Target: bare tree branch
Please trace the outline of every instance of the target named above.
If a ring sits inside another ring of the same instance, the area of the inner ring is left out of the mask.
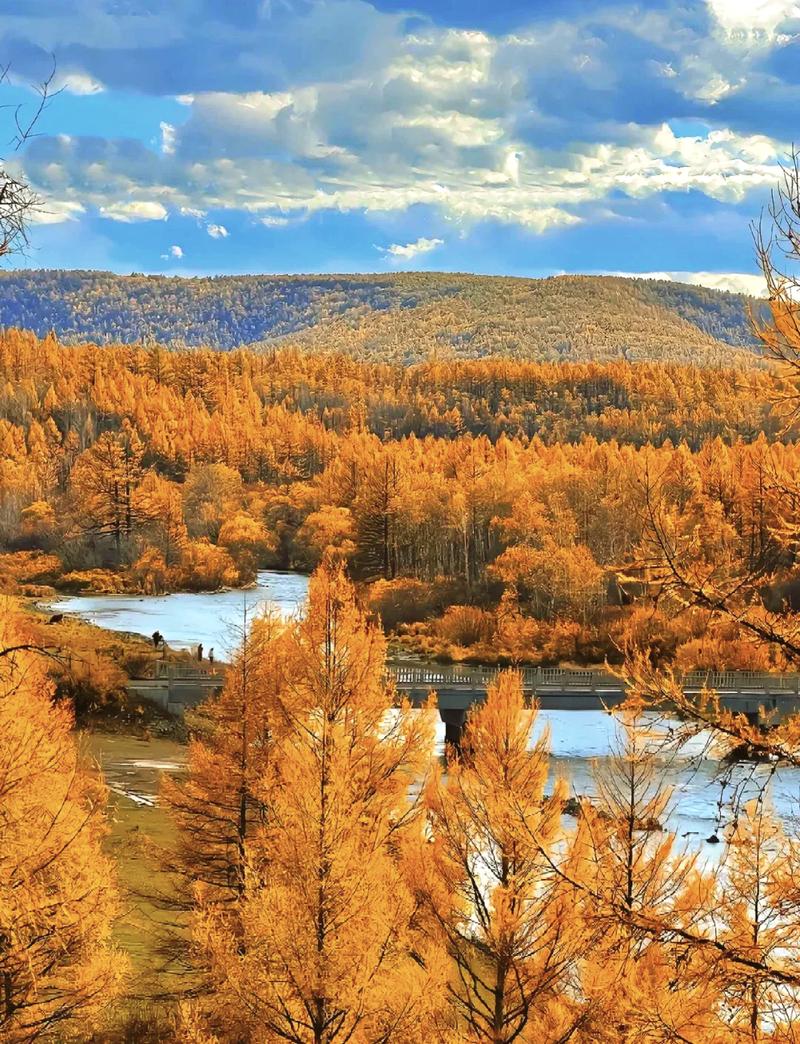
[[[0,160],[0,257],[24,251],[28,244],[28,229],[31,219],[42,207],[42,200],[23,175],[13,174],[5,161]],[[9,143],[14,152],[19,152],[23,145],[36,135],[36,128],[45,110],[51,101],[61,91],[54,89],[56,65],[54,57],[51,70],[42,82],[32,87],[39,99],[30,113],[21,103],[13,107],[13,134]],[[0,85],[8,83],[10,65],[0,66]]]

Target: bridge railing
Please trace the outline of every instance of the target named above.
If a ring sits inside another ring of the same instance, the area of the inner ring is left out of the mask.
[[[395,664],[387,666],[387,672],[399,688],[412,688],[444,686],[463,688],[482,688],[493,681],[501,668],[492,667],[420,665]],[[620,681],[606,672],[586,670],[569,670],[561,668],[525,668],[521,670],[524,688],[531,690],[540,688],[557,687],[561,689],[568,687],[592,689],[601,688],[619,688]]]
[[[395,664],[387,666],[387,673],[400,689],[438,688],[483,689],[494,680],[500,668],[453,665],[421,665]],[[781,693],[800,695],[800,674],[771,674],[763,672],[743,671],[716,672],[712,671],[696,671],[685,674],[680,679],[685,691],[698,691],[704,688],[733,692]],[[521,672],[524,690],[531,692],[550,689],[595,691],[605,689],[618,690],[624,685],[619,678],[605,671],[559,668],[523,668]]]
[[[210,666],[206,667],[198,664],[177,663],[165,661],[157,661],[155,678],[173,681],[198,681],[221,682],[224,677],[223,672]]]
[[[696,672],[687,673],[682,679],[684,688],[689,690],[706,688],[727,691],[782,692],[800,694],[800,674],[772,674],[765,672],[741,671],[717,672]]]

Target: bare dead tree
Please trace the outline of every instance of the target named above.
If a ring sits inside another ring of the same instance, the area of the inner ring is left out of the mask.
[[[24,251],[28,244],[28,231],[31,220],[43,205],[42,200],[23,175],[13,171],[6,158],[0,158],[0,257]],[[60,92],[54,88],[56,68],[54,60],[50,71],[46,78],[33,86],[37,99],[33,106],[29,108],[21,104],[0,107],[11,111],[12,135],[8,143],[9,148],[16,153],[37,134],[36,128],[48,104]],[[0,85],[9,83],[10,65],[0,67]]]
[[[794,146],[787,160],[781,167],[781,179],[771,194],[769,205],[752,229],[758,261],[766,282],[768,295],[768,315],[751,315],[752,326],[768,357],[777,363],[785,382],[774,403],[790,426],[800,418],[800,149]]]
[[[758,595],[786,566],[797,561],[800,548],[800,487],[772,461],[766,461],[766,481],[775,496],[776,512],[768,527],[769,540],[755,562],[739,562],[723,547],[709,560],[698,547],[698,530],[675,527],[661,487],[663,477],[647,470],[640,476],[643,531],[642,564],[674,611],[692,608],[706,611],[710,619],[723,617],[736,624],[744,638],[777,648],[791,664],[800,664],[800,616],[782,611],[769,611]],[[784,434],[795,433],[800,423],[800,149],[794,148],[781,169],[780,179],[760,220],[752,226],[756,254],[766,282],[768,294],[766,305],[751,309],[751,328],[777,371],[773,407],[784,420]]]
[[[740,560],[740,549],[721,534],[714,549],[704,537],[703,517],[684,518],[671,502],[664,475],[655,473],[647,464],[638,478],[643,532],[639,564],[653,584],[657,603],[662,600],[668,613],[702,613],[709,625],[722,619],[734,624],[743,643],[749,641],[775,651],[776,660],[796,670],[800,665],[800,614],[765,597],[771,588],[800,557],[800,486],[775,458],[765,460],[765,482],[773,493],[774,509],[766,524],[767,538],[752,561]],[[767,287],[767,303],[751,309],[752,328],[776,372],[773,408],[782,417],[785,437],[795,436],[800,426],[800,149],[793,148],[764,212],[752,228],[756,253]],[[695,698],[684,696],[679,679],[667,669],[650,666],[646,650],[625,648],[626,661],[623,672],[630,690],[652,707],[670,706],[679,713],[688,729],[708,730],[725,751],[744,746],[753,756],[780,764],[800,765],[800,716],[772,723],[767,733],[741,715],[726,711],[712,691]],[[679,743],[685,729],[675,738]]]

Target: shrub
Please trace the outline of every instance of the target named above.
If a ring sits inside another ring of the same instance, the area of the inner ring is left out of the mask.
[[[432,614],[432,585],[420,580],[405,578],[391,581],[379,580],[368,587],[367,594],[367,606],[370,611],[379,615],[386,631],[393,630],[402,624],[409,624],[423,621]]]
[[[448,606],[466,596],[463,586],[456,581],[446,578],[438,578],[433,582],[404,577],[392,580],[378,580],[368,587],[366,597],[368,610],[379,615],[386,631],[394,630],[402,625],[423,622],[441,614]]]
[[[436,624],[437,633],[445,640],[455,645],[468,646],[490,642],[496,633],[496,622],[493,613],[475,606],[455,605],[448,608],[443,616]]]
[[[260,522],[241,510],[229,518],[221,526],[218,539],[219,546],[225,548],[236,562],[240,573],[248,574],[241,579],[253,579],[257,569],[274,561],[277,545],[276,537],[267,531]]]
[[[176,573],[179,586],[187,590],[201,591],[206,590],[214,590],[227,586],[236,586],[242,578],[230,554],[223,548],[215,546],[205,539],[188,542],[182,553],[181,561]]]
[[[18,585],[29,584],[49,585],[57,583],[64,567],[58,555],[32,551],[19,551],[11,553],[0,554],[0,587],[6,591],[14,590]]]
[[[545,638],[541,650],[542,663],[555,665],[574,661],[578,658],[578,647],[582,632],[581,626],[577,621],[567,620],[558,620],[548,629],[544,632]]]
[[[131,578],[137,589],[146,594],[155,595],[163,593],[171,589],[171,572],[168,568],[161,552],[155,548],[148,548],[140,556],[130,569]]]
[[[151,678],[154,674],[154,664],[156,657],[154,652],[148,652],[132,650],[122,652],[119,660],[120,666],[129,678]]]
[[[68,699],[72,702],[76,715],[79,719],[104,708],[121,705],[125,700],[127,678],[123,670],[115,663],[96,651],[88,651],[79,655],[71,656],[69,660],[55,676],[56,688],[55,693],[56,699]]]
[[[101,569],[91,569],[82,571],[73,571],[65,574],[58,580],[57,587],[77,593],[90,592],[108,594],[119,593],[125,589],[125,583],[124,578],[109,570]]]
[[[17,544],[21,547],[49,549],[56,539],[57,528],[56,517],[53,507],[45,501],[36,500],[20,512],[20,530]]]
[[[330,505],[326,505],[316,511],[309,514],[295,535],[292,558],[295,565],[310,570],[316,568],[328,549],[335,549],[345,559],[350,558],[355,551],[353,520],[349,508]]]

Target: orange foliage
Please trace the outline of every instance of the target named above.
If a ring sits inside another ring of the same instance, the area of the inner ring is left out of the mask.
[[[751,435],[761,427],[778,436],[767,415],[769,401],[784,385],[768,372],[707,370],[651,363],[523,363],[500,359],[426,363],[406,368],[296,353],[173,351],[133,346],[64,346],[12,330],[0,337],[0,482],[0,544],[10,549],[33,545],[57,552],[61,565],[52,578],[78,589],[191,590],[248,582],[262,566],[313,568],[331,550],[347,562],[354,578],[378,585],[368,598],[390,627],[429,621],[453,605],[469,604],[491,612],[505,596],[517,604],[515,631],[498,655],[522,662],[549,662],[561,656],[615,658],[630,605],[651,609],[658,578],[647,515],[651,493],[667,531],[686,550],[695,569],[713,568],[734,585],[737,569],[758,573],[763,590],[744,587],[740,596],[750,604],[784,608],[794,560],[781,496],[800,476],[800,446]],[[432,644],[464,648],[445,621],[427,635]],[[659,643],[665,657],[696,634],[680,637],[670,618],[670,639]],[[692,643],[680,662],[710,663],[707,651]],[[733,663],[730,649],[715,662]]]
[[[544,797],[549,770],[546,734],[529,749],[536,714],[524,708],[520,677],[511,672],[503,674],[488,691],[486,703],[470,715],[464,735],[464,757],[450,759],[446,780],[438,772],[427,787],[426,798],[433,844],[419,849],[412,871],[430,933],[440,940],[455,965],[451,994],[462,1040],[491,1042],[532,1041],[551,1044],[568,1038],[581,1022],[580,1006],[569,997],[572,969],[583,944],[580,920],[575,914],[575,897],[566,879],[551,871],[561,834],[560,821],[565,789],[558,783],[549,799]]]
[[[111,926],[119,908],[111,861],[103,852],[105,790],[95,771],[86,764],[71,733],[73,717],[65,704],[54,705],[42,655],[23,647],[33,639],[9,601],[0,606],[0,841],[0,1037],[11,1044],[67,1032],[87,1038],[118,992],[126,969],[125,960],[110,943]]]
[[[202,894],[196,939],[207,958],[223,1007],[214,1002],[205,1011],[208,1025],[236,1026],[252,1040],[333,1041],[426,1040],[442,1000],[438,982],[444,967],[413,927],[414,901],[395,858],[415,822],[408,786],[430,758],[432,737],[425,719],[402,707],[387,718],[391,698],[383,683],[384,640],[356,607],[352,589],[338,569],[318,573],[312,581],[307,615],[281,638],[283,667],[270,675],[277,726],[266,749],[254,736],[248,741],[261,760],[253,763],[253,795],[263,811],[247,838],[241,837],[240,892],[234,919],[217,896]],[[202,1001],[191,1014],[196,1026]],[[214,757],[216,768],[224,768],[224,758]],[[269,769],[262,759],[269,750]]]

